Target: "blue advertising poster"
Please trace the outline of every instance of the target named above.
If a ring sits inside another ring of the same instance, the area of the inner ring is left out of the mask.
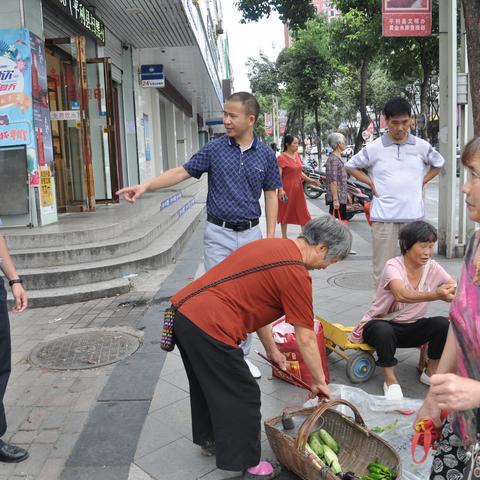
[[[29,32],[25,29],[12,29],[10,30],[0,30],[0,148],[19,145],[26,145],[28,165],[28,171],[31,185],[39,185],[38,165],[35,148],[35,138],[33,134],[31,55]]]

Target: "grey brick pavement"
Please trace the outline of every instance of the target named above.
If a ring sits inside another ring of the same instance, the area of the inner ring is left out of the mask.
[[[134,278],[135,288],[126,295],[63,306],[31,309],[20,315],[11,315],[12,353],[13,369],[5,400],[9,428],[4,438],[29,450],[31,458],[20,464],[0,464],[0,480],[12,479],[47,480],[59,479],[66,463],[99,395],[114,369],[114,365],[88,370],[66,371],[49,371],[29,364],[28,356],[37,344],[70,333],[76,333],[82,329],[125,327],[142,332],[144,312],[160,285],[172,270],[174,266],[168,266],[160,272],[146,272]]]

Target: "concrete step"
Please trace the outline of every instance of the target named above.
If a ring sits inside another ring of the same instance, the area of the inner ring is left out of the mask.
[[[74,213],[62,214],[58,223],[32,229],[24,228],[0,228],[0,232],[5,236],[11,250],[34,250],[39,248],[58,247],[68,247],[104,241],[120,236],[140,223],[148,221],[151,215],[167,207],[184,197],[196,197],[200,203],[205,201],[206,179],[199,180],[190,179],[177,186],[144,195],[139,201],[132,205],[122,201],[118,204],[99,205],[96,212],[88,213]]]
[[[126,293],[130,290],[132,286],[130,280],[123,278],[119,278],[102,282],[98,282],[72,287],[51,288],[47,290],[28,290],[28,300],[29,308],[34,308],[56,306],[72,303],[119,295]],[[13,299],[10,291],[7,298],[9,307],[13,305]]]
[[[178,220],[162,235],[143,249],[133,253],[119,257],[97,261],[87,262],[79,264],[36,268],[19,269],[19,273],[24,280],[25,285],[28,290],[38,290],[53,289],[68,287],[76,288],[80,285],[117,279],[145,269],[158,268],[171,262],[188,237],[198,224],[202,218],[205,208],[205,204],[195,204],[193,198],[190,204],[188,202],[177,211]]]
[[[152,213],[149,217],[130,229],[114,237],[104,240],[92,242],[86,242],[80,245],[71,245],[47,247],[39,247],[32,249],[10,250],[13,259],[17,269],[25,269],[71,265],[118,258],[141,250],[149,245],[160,235],[179,219],[179,212],[192,206],[195,201],[195,197],[182,197],[178,198],[166,197],[171,199],[170,203],[159,210]]]

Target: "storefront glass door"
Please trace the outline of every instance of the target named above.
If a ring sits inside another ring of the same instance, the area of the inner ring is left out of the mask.
[[[46,39],[49,97],[51,118],[52,124],[57,202],[59,211],[95,211],[95,200],[90,133],[88,92],[87,87],[87,70],[85,54],[85,37],[73,37],[62,39]]]
[[[89,107],[91,134],[91,144],[95,182],[95,195],[97,201],[111,201],[118,188],[118,179],[115,149],[114,115],[112,97],[112,85],[109,59],[105,58],[87,59],[87,68]]]

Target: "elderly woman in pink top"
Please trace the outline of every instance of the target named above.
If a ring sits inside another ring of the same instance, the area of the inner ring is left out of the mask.
[[[378,358],[377,365],[383,368],[385,381],[383,387],[385,396],[390,400],[400,400],[404,397],[393,368],[398,363],[395,357],[396,349],[418,347],[428,342],[428,365],[425,371],[421,373],[420,381],[429,385],[431,375],[435,373],[445,344],[449,325],[447,318],[441,316],[433,317],[426,317],[428,302],[439,300],[450,302],[453,298],[455,291],[455,282],[445,270],[431,258],[437,237],[436,229],[425,221],[416,221],[408,224],[400,230],[399,241],[402,255],[391,259],[387,262],[382,273],[374,302],[352,333],[351,340],[356,343],[365,342],[375,348]]]

